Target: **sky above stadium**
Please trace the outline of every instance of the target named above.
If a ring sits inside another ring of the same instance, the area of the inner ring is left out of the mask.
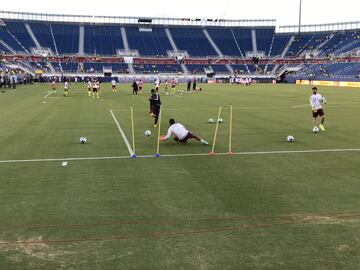
[[[20,0],[13,0],[1,8],[8,11],[30,12],[81,15],[126,16],[168,17],[187,18],[235,19],[277,19],[277,25],[287,25],[298,24],[299,0],[188,0],[104,0],[100,1],[68,0],[49,1],[37,0],[28,1]],[[360,21],[360,0],[344,0],[340,1],[324,0],[302,0],[303,4],[303,13],[302,20],[303,24],[308,24],[331,23],[349,21]]]

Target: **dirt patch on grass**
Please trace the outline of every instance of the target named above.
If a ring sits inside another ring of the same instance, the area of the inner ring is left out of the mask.
[[[343,244],[345,245],[341,245],[336,248],[338,250],[336,251],[342,252],[346,252],[350,250],[350,249],[349,245]]]
[[[8,258],[13,261],[17,262],[21,262],[25,259],[29,258],[38,259],[44,261],[60,263],[66,262],[65,258],[76,253],[67,251],[52,247],[45,243],[41,243],[43,237],[39,236],[41,237],[27,239],[17,240],[20,242],[26,241],[31,242],[39,242],[37,243],[25,244],[19,243],[17,245],[15,241],[14,244],[8,244],[0,245],[0,252],[4,252],[9,253]]]
[[[336,216],[316,215],[295,215],[292,217],[294,221],[301,223],[312,224],[330,224],[328,225],[335,224],[342,224],[354,222],[358,222],[360,221],[360,217],[358,216],[341,216],[343,215]]]

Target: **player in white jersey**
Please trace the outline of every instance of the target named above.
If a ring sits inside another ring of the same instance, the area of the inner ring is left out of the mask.
[[[158,92],[160,85],[160,80],[158,77],[155,81],[155,90]]]
[[[316,127],[316,121],[319,116],[321,119],[321,123],[319,126],[319,128],[323,131],[325,131],[324,124],[325,119],[325,115],[324,111],[323,106],[326,102],[325,98],[320,94],[316,91],[318,91],[317,87],[313,87],[312,89],[313,93],[310,98],[310,105],[312,110],[313,118],[313,126]]]
[[[66,80],[64,84],[64,96],[67,97],[69,96],[69,82]]]
[[[100,83],[98,79],[97,81],[93,83],[93,89],[92,87],[93,93],[93,99],[95,98],[95,94],[98,99],[99,97],[100,87]]]
[[[114,79],[112,79],[111,83],[112,87],[112,91],[115,92],[117,92],[116,84],[116,80]]]
[[[91,79],[88,79],[87,85],[88,91],[88,96],[91,97],[92,91],[92,84]]]
[[[193,134],[188,130],[181,124],[180,123],[176,123],[174,119],[170,119],[169,122],[170,126],[166,135],[165,136],[161,136],[160,139],[161,141],[165,141],[171,138],[172,135],[174,135],[174,141],[178,142],[185,143],[190,139],[194,139],[202,143],[203,144],[208,145],[209,143]]]

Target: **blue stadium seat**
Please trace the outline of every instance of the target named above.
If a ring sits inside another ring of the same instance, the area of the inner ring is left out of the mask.
[[[275,28],[273,27],[269,27],[271,28],[260,28],[256,29],[257,45],[257,49],[258,51],[262,51],[266,54],[264,55],[268,55],[273,37],[275,33]]]
[[[20,52],[24,52],[24,48],[8,33],[6,29],[0,29],[0,39],[2,40],[9,46],[14,50]],[[5,49],[5,52],[9,50]]]
[[[51,33],[50,24],[46,23],[38,23],[31,22],[29,25],[35,36],[38,41],[42,47],[50,48],[52,51],[54,55],[55,53],[55,47],[53,39]]]
[[[84,49],[85,53],[90,54],[94,54],[107,56],[111,56],[116,55],[116,50],[120,49],[124,49],[121,33],[120,26],[118,25],[85,25],[84,28],[85,35],[84,40]]]
[[[73,24],[60,24],[52,23],[51,25],[56,43],[57,45],[59,54],[77,54],[79,51],[79,25]]]
[[[169,40],[166,35],[164,27],[152,27],[151,32],[139,31],[139,27],[133,26],[135,27],[126,27],[126,32],[129,45],[130,49],[139,51],[140,55],[145,56],[151,56],[162,57],[167,56],[167,51],[173,50]]]
[[[289,42],[292,35],[284,34],[274,35],[274,40],[272,46],[272,47],[269,53],[272,57],[273,56],[281,55]]]
[[[6,24],[6,28],[13,34],[23,47],[30,51],[32,47],[35,47],[35,44],[31,38],[26,28],[25,27],[25,21],[14,21],[4,20]]]
[[[173,38],[179,50],[183,50],[188,52],[192,56],[197,56],[201,57],[210,56],[217,56],[217,54],[206,37],[201,28],[197,28],[185,27],[181,28],[175,27],[171,27],[170,30]]]
[[[236,57],[240,57],[241,55],[239,49],[236,44],[235,40],[232,34],[230,29],[224,28],[208,28],[207,30],[209,34],[216,44],[221,51],[223,55]]]

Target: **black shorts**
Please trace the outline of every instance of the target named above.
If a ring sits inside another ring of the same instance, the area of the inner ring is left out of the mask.
[[[117,87],[114,85],[112,85],[112,88],[115,89]]]
[[[98,92],[98,88],[93,88],[93,92],[96,93]]]
[[[185,138],[181,139],[181,140],[177,137],[175,135],[174,140],[178,142],[185,143],[190,139],[192,139],[196,137],[190,132],[189,131]]]
[[[324,110],[323,109],[319,109],[315,112],[313,112],[313,118],[321,117],[325,116]]]
[[[152,113],[155,113],[153,114],[158,115],[160,111],[160,106],[156,105],[151,105],[151,109]]]

